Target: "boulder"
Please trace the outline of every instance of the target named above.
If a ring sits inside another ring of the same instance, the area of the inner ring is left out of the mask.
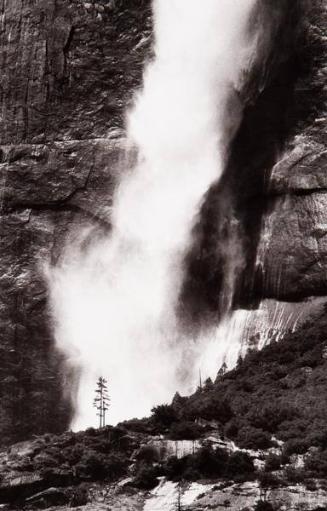
[[[30,497],[26,499],[26,504],[30,505],[39,509],[45,509],[49,507],[56,506],[60,506],[69,503],[70,499],[69,494],[65,491],[59,488],[50,488],[35,494]]]
[[[48,484],[45,478],[39,474],[35,473],[25,473],[21,475],[12,476],[2,481],[0,485],[0,503],[5,503],[18,501],[19,502],[24,500],[37,492],[43,491],[48,485]]]

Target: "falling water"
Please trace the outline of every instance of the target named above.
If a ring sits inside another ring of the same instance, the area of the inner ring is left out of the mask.
[[[216,378],[217,370],[225,361],[228,369],[235,367],[239,357],[243,358],[250,350],[261,350],[271,342],[281,340],[287,332],[294,332],[297,327],[308,318],[313,311],[317,311],[323,302],[322,298],[316,298],[301,302],[285,302],[269,299],[263,300],[255,310],[240,309],[232,311],[224,317],[220,323],[204,333],[201,343],[205,347],[199,357],[199,364],[204,375]]]
[[[200,351],[196,340],[183,337],[179,330],[175,311],[183,280],[183,261],[190,242],[190,233],[202,199],[209,188],[222,174],[229,142],[240,120],[240,110],[236,91],[244,70],[249,67],[255,44],[248,34],[249,17],[256,0],[207,0],[203,6],[196,0],[155,0],[154,5],[155,35],[155,57],[145,70],[143,90],[135,97],[135,106],[126,118],[129,146],[138,149],[138,163],[132,168],[122,169],[121,181],[115,192],[111,234],[84,247],[83,241],[88,233],[81,232],[75,241],[66,247],[60,265],[50,269],[49,278],[58,345],[74,363],[83,369],[77,401],[75,428],[93,424],[92,395],[96,375],[108,376],[112,402],[110,422],[147,414],[154,404],[170,399],[176,389],[188,391],[194,382],[194,362]],[[234,107],[230,112],[231,97]]]

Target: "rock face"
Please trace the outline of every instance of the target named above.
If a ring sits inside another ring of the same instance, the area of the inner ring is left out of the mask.
[[[279,509],[282,511],[297,511],[302,509],[306,511],[321,509],[319,506],[324,506],[326,501],[327,494],[323,489],[314,491],[310,491],[302,485],[289,486],[285,488],[277,489],[271,489],[264,492],[257,482],[251,482],[253,483],[235,484],[225,487],[217,485],[212,491],[204,491],[200,498],[189,507],[190,510],[199,511],[210,506],[214,509],[221,507],[227,507],[232,511],[242,509],[247,509],[251,510],[256,509],[258,502],[262,502],[262,507],[264,510],[264,502],[269,503],[272,509]],[[266,503],[267,509],[269,508]]]
[[[326,43],[325,32],[327,11],[324,2],[317,1],[307,5],[307,25],[303,36],[298,39],[298,44],[291,54],[287,63],[279,69],[274,82],[262,93],[272,97],[266,105],[266,112],[270,118],[264,119],[264,131],[259,140],[262,145],[261,154],[273,147],[270,161],[259,161],[262,178],[260,187],[252,192],[250,196],[254,206],[261,214],[258,219],[261,223],[256,234],[252,231],[256,244],[256,256],[253,266],[253,291],[261,297],[289,300],[304,299],[309,296],[326,295],[326,274],[325,270],[326,248],[325,236],[327,227],[325,214],[326,196],[325,192],[326,136],[327,115],[326,108]],[[281,108],[276,119],[272,114],[272,109]]]
[[[74,231],[74,225],[97,225],[101,229],[107,229],[109,224],[110,198],[124,144],[121,138],[124,112],[141,80],[144,60],[149,50],[152,32],[149,2],[128,0],[91,2],[59,0],[17,0],[10,2],[3,0],[0,4],[1,26],[0,55],[0,97],[1,105],[0,128],[1,212],[0,276],[1,351],[0,374],[0,420],[1,442],[17,440],[46,431],[61,431],[67,428],[72,414],[72,406],[67,394],[67,382],[73,385],[77,376],[72,369],[64,365],[62,357],[55,349],[47,305],[47,289],[44,276],[44,264],[59,256],[66,235]]]
[[[273,296],[283,299],[302,299],[308,296],[325,296],[327,289],[327,275],[326,271],[327,251],[326,236],[327,232],[326,201],[326,176],[327,154],[326,150],[327,116],[327,92],[325,87],[327,75],[327,49],[326,32],[327,10],[324,2],[314,2],[309,11],[309,19],[311,23],[308,28],[304,59],[305,67],[295,83],[293,93],[293,114],[295,118],[291,132],[283,142],[282,150],[270,172],[270,179],[266,190],[267,206],[264,216],[264,224],[269,225],[269,232],[268,236],[265,228],[261,231],[258,250],[261,254],[263,289],[264,296]]]
[[[324,1],[316,0],[312,2],[301,1],[291,2],[262,2],[263,12],[276,22],[272,50],[266,59],[262,55],[260,71],[251,77],[249,85],[242,93],[244,117],[231,148],[229,160],[223,180],[210,191],[194,233],[194,247],[187,260],[188,274],[183,297],[191,316],[198,322],[215,318],[226,309],[226,299],[222,301],[222,295],[232,291],[233,308],[256,308],[262,299],[297,301],[327,294],[325,262],[326,258],[326,178],[325,173],[326,151],[326,39],[325,32],[327,11]]]
[[[1,442],[15,441],[46,431],[62,431],[68,426],[72,412],[71,402],[64,388],[68,382],[73,386],[79,375],[64,363],[60,354],[55,349],[48,308],[44,264],[59,257],[64,242],[77,225],[93,225],[102,230],[110,227],[110,199],[124,147],[124,113],[131,101],[133,91],[140,85],[144,60],[150,55],[152,27],[150,0],[11,0],[0,0],[0,97],[1,105],[0,128],[1,212],[0,277],[1,350],[0,373],[0,422]],[[186,262],[188,276],[181,301],[192,317],[199,321],[215,317],[222,304],[220,290],[231,280],[236,283],[234,306],[254,307],[261,298],[295,300],[326,294],[327,224],[325,220],[326,192],[325,160],[326,94],[323,89],[326,60],[324,32],[326,10],[324,0],[260,0],[260,20],[274,27],[267,42],[262,35],[263,56],[240,95],[245,107],[244,118],[232,146],[228,165],[223,182],[209,193],[194,233],[194,246]]]

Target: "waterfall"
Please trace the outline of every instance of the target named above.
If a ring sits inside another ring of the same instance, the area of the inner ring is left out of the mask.
[[[241,106],[236,92],[245,70],[249,68],[255,48],[254,34],[248,31],[250,16],[256,0],[207,0],[202,4],[196,0],[155,0],[153,5],[155,38],[154,58],[146,67],[142,89],[135,97],[134,107],[127,115],[128,148],[136,149],[138,154],[137,164],[123,169],[115,193],[111,219],[112,229],[109,235],[95,238],[89,244],[82,243],[88,234],[82,231],[65,248],[59,265],[49,268],[48,275],[57,344],[71,362],[81,367],[81,378],[77,401],[77,413],[74,428],[84,427],[95,422],[91,404],[95,378],[100,374],[108,378],[112,404],[108,415],[111,422],[147,414],[153,405],[170,399],[176,390],[191,391],[197,372],[197,358],[202,349],[197,340],[181,333],[176,312],[184,275],[183,262],[191,241],[191,231],[205,193],[222,175],[230,141],[240,122]]]

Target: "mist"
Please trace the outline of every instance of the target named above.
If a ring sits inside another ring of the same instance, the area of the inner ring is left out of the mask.
[[[176,311],[184,276],[183,262],[191,241],[191,231],[206,191],[222,176],[230,141],[240,121],[241,109],[236,93],[243,73],[251,65],[255,44],[253,33],[249,37],[248,24],[256,0],[207,0],[203,6],[196,0],[157,0],[153,3],[155,32],[154,59],[145,67],[143,89],[136,94],[133,108],[126,115],[127,151],[132,148],[138,151],[137,164],[130,168],[122,165],[120,178],[114,195],[110,234],[101,238],[95,236],[85,247],[84,240],[92,238],[92,230],[82,228],[69,239],[58,264],[48,269],[48,278],[57,345],[66,355],[68,362],[81,369],[81,378],[76,402],[77,410],[73,428],[79,429],[96,424],[95,410],[91,408],[96,378],[101,375],[108,379],[111,402],[108,418],[110,423],[148,414],[154,404],[170,401],[175,391],[190,392],[196,383],[200,358],[207,357],[218,365],[225,349],[215,349],[216,362],[212,358],[212,341],[185,336],[179,327]]]

